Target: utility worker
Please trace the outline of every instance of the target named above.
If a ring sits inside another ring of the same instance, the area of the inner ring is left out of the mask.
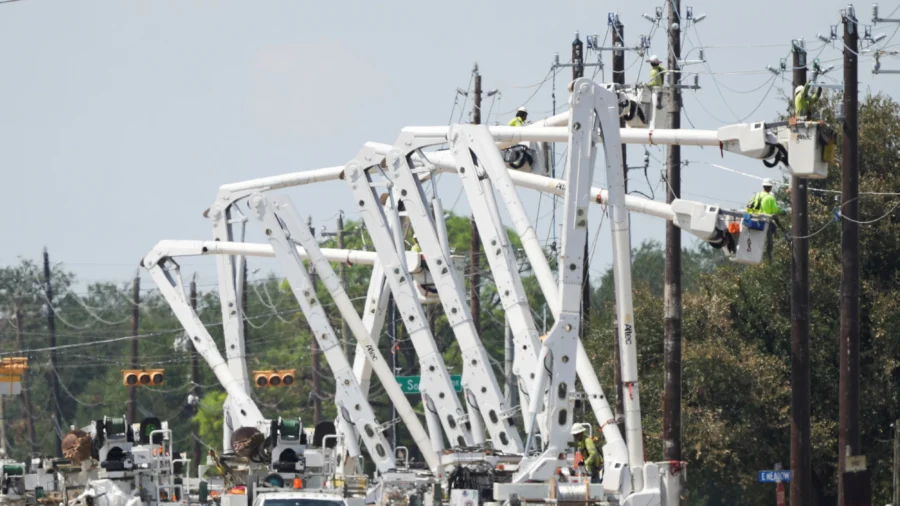
[[[647,61],[651,64],[650,77],[650,81],[648,82],[648,86],[653,87],[660,87],[664,85],[663,75],[666,70],[661,64],[660,60],[655,54]]]
[[[583,463],[593,483],[598,479],[603,462],[602,454],[598,451],[597,446],[593,438],[586,435],[586,430],[584,424],[575,423],[572,427],[571,432],[576,444],[577,451],[581,453],[583,459]]]
[[[770,261],[772,257],[773,240],[776,230],[777,221],[776,216],[785,212],[780,209],[772,191],[774,184],[771,179],[767,178],[762,181],[763,190],[757,193],[748,204],[746,211],[752,214],[763,214],[772,217],[769,223],[767,231],[767,255]]]
[[[771,179],[767,178],[762,181],[763,190],[757,193],[748,204],[747,208],[747,212],[753,214],[764,214],[772,216],[779,214],[782,212],[778,206],[777,202],[774,196],[771,192],[774,184]]]
[[[413,239],[413,244],[411,248],[411,252],[421,253],[421,248],[417,238],[414,234]]]
[[[795,116],[800,119],[804,119],[811,116],[812,108],[817,102],[821,96],[823,88],[816,86],[814,92],[810,94],[810,83],[796,87],[794,95]]]
[[[516,112],[516,115],[513,119],[509,121],[508,126],[517,127],[524,126],[527,119],[528,113],[525,107],[519,107]]]
[[[647,62],[651,64],[650,79],[647,85],[656,92],[656,109],[662,109],[662,90],[664,82],[664,74],[666,70],[661,64],[661,62],[657,56],[653,54]]]

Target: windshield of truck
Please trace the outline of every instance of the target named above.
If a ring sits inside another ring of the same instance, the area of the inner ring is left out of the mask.
[[[335,500],[312,498],[295,498],[293,499],[267,499],[263,502],[263,506],[344,506],[343,502],[339,500]]]

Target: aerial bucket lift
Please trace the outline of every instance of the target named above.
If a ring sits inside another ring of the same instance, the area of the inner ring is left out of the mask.
[[[620,117],[626,121],[626,127],[642,129],[647,128],[658,129],[665,128],[666,124],[665,106],[661,94],[653,90],[645,84],[640,84],[635,87],[631,87],[621,92]],[[615,86],[611,84],[608,88]]]
[[[508,169],[531,173],[545,175],[549,174],[549,144],[538,142],[522,142],[502,150],[502,158]]]

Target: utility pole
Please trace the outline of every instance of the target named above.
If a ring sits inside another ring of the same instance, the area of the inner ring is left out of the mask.
[[[0,451],[3,457],[7,457],[7,443],[6,434],[5,411],[5,396],[0,396]]]
[[[859,230],[858,219],[859,172],[858,121],[858,45],[859,39],[858,24],[853,7],[849,6],[842,12],[843,24],[844,62],[843,141],[841,161],[842,179],[842,214],[841,259],[842,263],[840,317],[840,379],[839,383],[840,401],[839,446],[839,506],[850,506],[849,498],[856,495],[845,482],[847,457],[860,455],[859,415],[860,411],[859,326],[860,296]]]
[[[248,266],[246,256],[241,263],[243,265],[241,274],[242,278],[240,295],[241,311],[242,311],[241,318],[243,329],[243,333],[245,337],[249,335],[250,330],[248,320],[248,295],[247,297]],[[244,351],[245,355],[250,352],[246,345],[247,338],[245,341],[245,349]]]
[[[665,361],[663,442],[664,460],[682,462],[681,443],[681,424],[682,312],[681,230],[671,222],[666,222],[665,291],[664,307],[665,315]],[[667,128],[680,129],[681,117],[681,98],[678,63],[681,58],[680,25],[681,13],[679,0],[670,0],[668,14],[668,39],[669,51],[666,78],[668,93],[664,94],[668,101]],[[667,183],[666,202],[670,203],[681,194],[681,160],[680,145],[670,145],[667,150]]]
[[[396,377],[398,364],[397,357],[397,307],[392,293],[389,300],[389,326],[388,330],[391,343],[391,352],[392,372]],[[397,448],[397,424],[391,424],[390,432],[391,430],[392,447]],[[391,421],[397,418],[396,406],[392,401],[391,406]]]
[[[895,506],[900,505],[900,418],[894,424],[894,441],[893,464],[893,500],[892,504]]]
[[[50,370],[51,400],[52,404],[51,409],[56,437],[55,440],[55,451],[57,457],[61,457],[61,443],[62,417],[61,408],[59,402],[59,381],[57,367],[55,314],[55,310],[53,306],[53,294],[51,280],[51,272],[48,252],[46,246],[43,251],[43,264],[45,291],[45,296],[47,305],[48,331],[50,338]]]
[[[346,357],[351,361],[349,353],[351,349],[349,345],[349,332],[346,320],[341,317],[341,336],[343,352]],[[344,249],[344,230],[343,211],[340,211],[338,216],[337,225],[337,245],[339,249]],[[346,266],[344,262],[339,263],[339,275],[343,289],[346,290],[348,289],[347,281]]]
[[[512,331],[507,317],[505,318],[504,347],[504,376],[506,385],[505,392],[505,402],[508,409],[515,408],[517,398],[515,391],[517,387],[513,373],[514,348]]]
[[[470,219],[471,225],[470,258],[469,264],[470,272],[470,311],[476,332],[480,335],[481,331],[480,306],[479,288],[480,284],[480,238],[474,216]],[[482,83],[481,76],[476,62],[473,68],[474,91],[473,102],[472,120],[473,124],[481,124]]]
[[[311,347],[312,368],[313,422],[316,426],[321,419],[322,414],[320,373],[321,369],[320,358],[320,351],[316,338],[310,339]],[[312,262],[308,262],[309,273],[313,290],[317,292],[317,275],[314,266]],[[307,224],[311,233],[315,238],[315,230],[313,226],[311,217],[308,217]]]
[[[132,301],[131,324],[131,369],[139,369],[139,364],[138,356],[139,350],[138,341],[139,329],[140,280],[139,270],[135,275],[132,286]],[[129,400],[128,421],[133,424],[137,422],[136,410],[137,406],[136,393],[136,386],[129,386]]]
[[[792,175],[791,182],[792,232],[791,306],[792,322],[791,386],[791,465],[790,498],[793,506],[812,506],[811,459],[809,326],[809,276],[808,237],[809,233],[807,180]],[[807,54],[802,40],[795,40],[793,44],[793,90],[807,83]]]
[[[585,226],[585,232],[586,238],[584,247],[583,266],[583,273],[581,315],[580,336],[583,341],[587,337],[591,306],[590,301],[591,289],[589,271],[590,256],[589,251],[589,235],[588,228]],[[572,80],[574,81],[584,76],[584,61],[583,44],[577,31],[572,44],[571,60],[572,58]]]
[[[621,365],[617,318],[614,317],[614,356],[615,360],[614,375],[614,382],[616,391],[615,404],[615,419],[623,437],[625,437],[625,422],[623,400],[623,388],[621,378]],[[615,84],[624,88],[625,84],[625,49],[613,50],[612,64],[613,70],[612,78]],[[612,39],[613,47],[624,47],[624,27],[616,13],[613,19],[613,30]],[[625,190],[627,195],[627,147],[623,143],[622,150],[623,169],[625,177]],[[625,120],[620,117],[620,128],[625,127]]]
[[[195,346],[191,345],[191,390],[196,399],[199,407],[200,394],[199,381],[199,355]],[[198,299],[196,279],[196,272],[191,280],[189,292],[189,300],[192,308],[196,313],[198,305]],[[201,445],[199,440],[193,438],[192,458],[191,460],[193,469],[197,471],[201,458]],[[200,431],[195,421],[192,429],[196,432]]]
[[[36,453],[38,449],[35,432],[30,390],[27,371],[23,373],[21,381],[23,400],[26,413],[26,419],[29,442],[32,453]],[[24,349],[22,332],[23,326],[22,320],[23,316],[22,312],[17,303],[15,309],[16,333],[16,343],[17,349],[20,353]]]

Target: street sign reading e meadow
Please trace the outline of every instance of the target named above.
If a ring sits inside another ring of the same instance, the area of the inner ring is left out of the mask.
[[[395,377],[404,394],[410,395],[419,393],[420,376],[397,376]],[[462,392],[461,375],[450,375],[455,392]]]
[[[791,482],[791,470],[767,470],[765,471],[759,471],[758,477],[760,483]]]

